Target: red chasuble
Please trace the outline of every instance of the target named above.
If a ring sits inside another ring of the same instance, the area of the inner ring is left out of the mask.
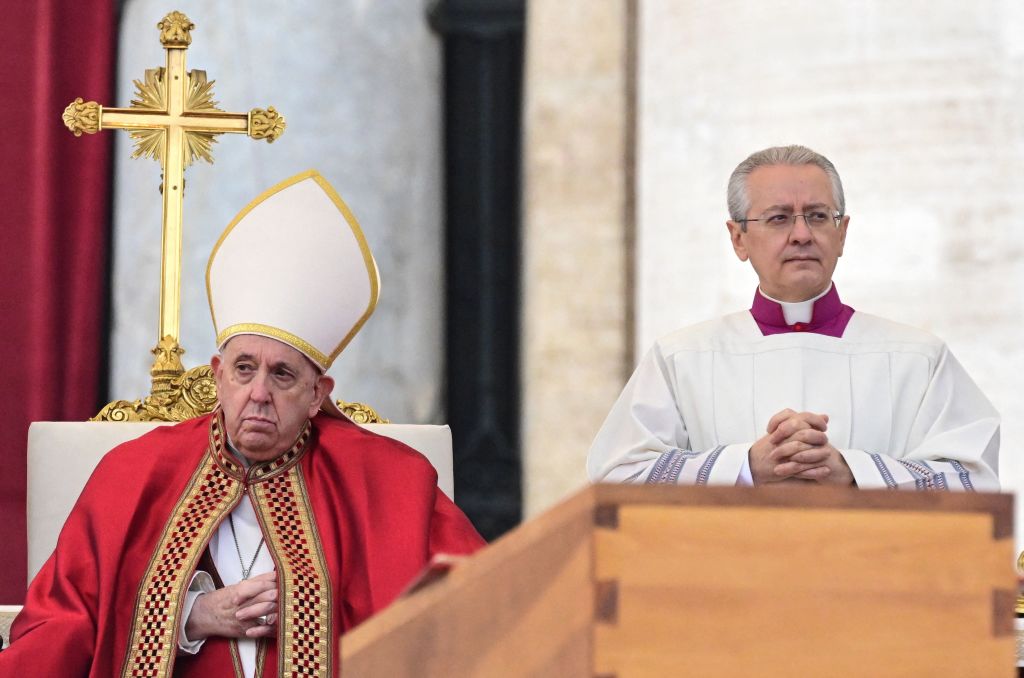
[[[209,638],[197,656],[177,655],[179,614],[190,579],[214,531],[247,492],[256,510],[278,574],[281,610],[277,639],[259,645],[257,676],[335,676],[335,638],[393,601],[436,553],[469,554],[485,544],[466,517],[436,486],[436,472],[425,457],[401,443],[369,432],[348,421],[317,415],[293,447],[278,459],[245,469],[227,452],[220,413],[154,431],[107,454],[94,472],[60,534],[57,547],[30,586],[24,608],[12,627],[12,645],[0,653],[0,676],[242,676],[235,642],[220,638]]]

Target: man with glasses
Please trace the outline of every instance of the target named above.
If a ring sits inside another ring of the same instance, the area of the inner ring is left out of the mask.
[[[998,491],[999,415],[941,340],[925,332],[852,309],[841,301],[831,277],[843,249],[849,224],[840,177],[830,160],[803,146],[772,147],[752,154],[735,169],[728,183],[729,233],[737,257],[752,264],[760,282],[750,309],[677,331],[659,340],[643,358],[597,435],[588,458],[588,474],[594,482],[767,485],[820,483],[870,488]]]

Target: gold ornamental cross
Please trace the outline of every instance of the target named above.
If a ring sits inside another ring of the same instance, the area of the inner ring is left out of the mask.
[[[242,113],[223,112],[213,99],[212,84],[202,70],[185,71],[185,55],[195,26],[182,12],[173,11],[159,22],[160,40],[166,52],[165,67],[145,70],[144,81],[135,80],[136,96],[128,108],[106,108],[93,101],[85,102],[79,97],[64,110],[63,119],[68,128],[77,136],[96,133],[104,129],[125,129],[136,142],[132,158],[149,157],[161,163],[163,211],[161,281],[158,345],[153,349],[157,357],[152,370],[154,393],[161,390],[174,372],[183,373],[179,357],[180,283],[184,170],[197,158],[212,163],[211,150],[217,135],[224,133],[242,133],[272,142],[284,132],[285,120],[273,107]]]

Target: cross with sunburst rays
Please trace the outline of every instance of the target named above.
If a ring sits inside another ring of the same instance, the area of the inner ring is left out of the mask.
[[[128,108],[105,108],[93,101],[85,102],[79,97],[64,110],[63,119],[68,128],[78,137],[83,133],[93,134],[105,128],[126,129],[135,141],[134,157],[150,157],[160,162],[163,172],[163,246],[162,253],[159,338],[155,352],[172,343],[176,348],[179,336],[182,211],[185,168],[198,158],[212,163],[211,149],[217,135],[224,133],[244,133],[255,139],[265,139],[271,143],[284,132],[285,120],[273,107],[254,109],[247,113],[230,113],[220,110],[213,98],[213,84],[202,70],[185,71],[185,53],[191,41],[190,31],[196,27],[182,12],[170,12],[157,26],[166,55],[166,67],[146,69],[143,81],[135,80],[136,96]],[[159,354],[153,368],[154,390],[158,388],[156,371],[161,360]],[[161,381],[169,378],[164,364]],[[170,371],[183,371],[179,360],[177,366]]]

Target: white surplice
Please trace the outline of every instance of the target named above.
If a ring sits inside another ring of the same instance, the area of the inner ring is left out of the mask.
[[[589,452],[587,467],[591,481],[735,485],[740,479],[751,445],[765,434],[769,419],[784,408],[828,414],[828,441],[842,453],[860,488],[936,489],[998,491],[999,415],[941,340],[924,331],[859,312],[854,313],[841,339],[805,331],[764,336],[748,310],[677,331],[658,341],[643,358],[604,423]]]

